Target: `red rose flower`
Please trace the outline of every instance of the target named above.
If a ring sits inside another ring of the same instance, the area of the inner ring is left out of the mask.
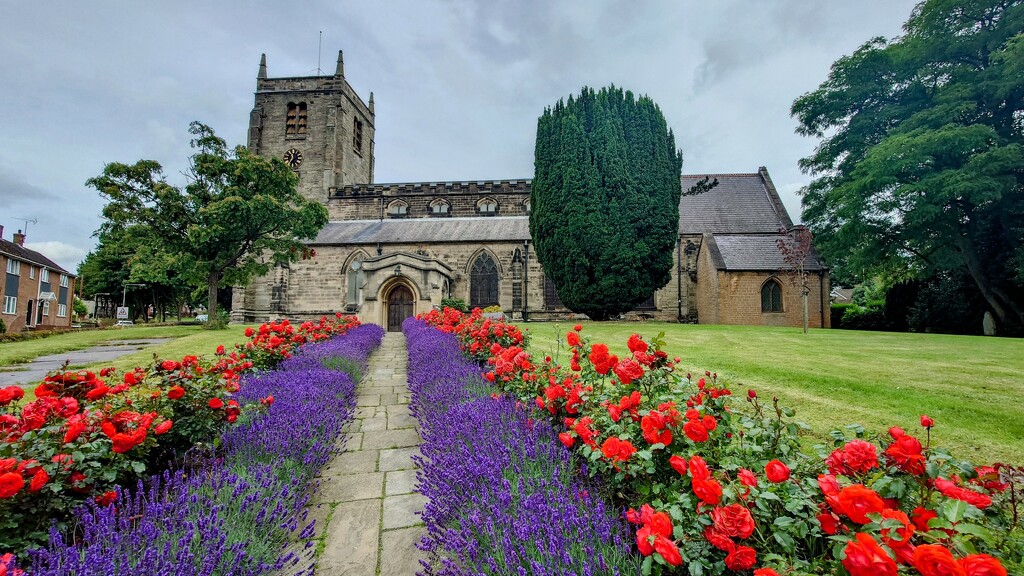
[[[851,576],[897,576],[897,564],[869,534],[857,533],[854,540],[848,542],[844,551],[845,556],[842,563]]]
[[[742,539],[747,538],[754,532],[755,526],[754,521],[749,510],[745,507],[739,504],[733,504],[723,507],[716,507],[711,513],[714,529],[718,532],[728,536]]]
[[[685,434],[691,441],[699,443],[706,442],[709,438],[708,430],[701,421],[696,420],[686,421],[683,428]]]
[[[571,448],[575,441],[575,437],[571,433],[567,432],[563,432],[559,434],[559,439],[567,448]]]
[[[742,485],[750,487],[755,487],[759,484],[756,475],[752,471],[742,468],[737,471],[737,477]]]
[[[685,476],[687,472],[687,460],[677,455],[670,456],[669,462],[670,466],[679,474]]]
[[[881,513],[885,508],[885,504],[879,495],[872,490],[860,484],[845,487],[839,492],[838,501],[840,508],[844,514],[856,523],[865,524],[869,522],[867,514],[872,513]]]
[[[166,420],[158,424],[154,429],[154,435],[162,435],[169,431],[172,427],[172,420]]]
[[[924,576],[966,576],[965,570],[956,560],[948,549],[940,545],[926,544],[916,547],[913,556],[913,566]]]
[[[667,564],[671,566],[679,566],[682,561],[681,555],[677,546],[666,537],[660,535],[655,538],[654,546],[655,551],[660,554]]]
[[[703,480],[697,479],[692,480],[692,488],[694,493],[699,499],[705,503],[713,505],[718,505],[722,496],[722,487],[718,482],[712,479],[707,479]]]
[[[740,572],[748,570],[756,563],[756,551],[752,548],[745,546],[738,546],[726,556],[725,561],[726,567],[733,571]]]
[[[767,479],[774,483],[780,483],[786,481],[790,476],[790,470],[788,466],[779,460],[772,460],[766,464],[765,470]]]
[[[117,493],[114,491],[108,491],[104,493],[95,497],[97,504],[104,507],[108,506],[117,500]]]
[[[705,415],[702,420],[702,423],[705,429],[709,432],[714,431],[717,427],[717,420],[711,415]]]
[[[9,472],[0,474],[0,498],[8,498],[12,497],[20,491],[24,485],[24,479],[20,474],[12,472]]]
[[[922,427],[929,428],[934,427],[935,423],[931,417],[922,414],[920,417],[920,423]]]
[[[823,532],[829,535],[834,535],[838,533],[840,524],[839,519],[832,513],[828,512],[824,512],[817,515],[816,518],[821,526]]]
[[[760,568],[753,571],[753,576],[780,576],[774,569],[770,568]]]
[[[638,530],[636,534],[637,545],[639,550],[643,556],[650,556],[655,550],[651,540],[654,536],[651,529],[647,524]]]
[[[582,330],[582,325],[578,324],[575,324],[573,328],[574,331],[579,332]]]
[[[216,355],[224,355],[226,352],[224,345],[219,345],[216,350]]]
[[[167,397],[172,400],[176,400],[181,398],[184,396],[185,392],[184,388],[178,385],[175,385],[169,389],[167,393]]]
[[[902,564],[909,565],[913,562],[914,547],[910,542],[915,529],[908,516],[903,512],[897,509],[887,508],[881,512],[883,520],[896,520],[902,523],[903,527],[897,529],[887,528],[882,528],[881,533],[882,542],[892,550],[896,556],[897,561]]]
[[[224,404],[223,400],[215,397],[216,398],[211,398],[208,402],[209,408],[217,410],[223,408]]]
[[[971,554],[959,560],[960,565],[964,570],[966,576],[1007,576],[1007,570],[1003,567],[998,559],[986,554]]]
[[[166,360],[160,363],[160,367],[165,371],[171,371],[176,370],[181,367],[181,364],[175,361],[171,360]]]
[[[63,439],[64,443],[69,443],[75,441],[87,428],[86,424],[80,421],[69,423],[68,428]]]
[[[713,526],[709,526],[704,529],[704,536],[711,545],[720,550],[727,552],[732,552],[735,548],[735,543],[727,536],[715,530]]]
[[[918,476],[924,474],[925,468],[925,460],[921,443],[918,439],[912,436],[903,433],[895,436],[894,440],[886,449],[884,453],[889,463],[907,473]]]
[[[40,468],[33,475],[29,487],[29,492],[33,493],[41,490],[50,479],[48,474],[45,469]]]
[[[693,480],[705,480],[709,479],[711,475],[708,466],[702,457],[698,455],[694,455],[690,457],[689,464],[689,471],[690,475]]]
[[[950,480],[939,478],[934,481],[935,488],[947,497],[963,501],[982,509],[989,507],[992,503],[991,497],[975,492],[966,488],[960,487]]]
[[[246,337],[251,338],[255,333],[254,329],[250,327],[249,327],[245,329],[244,334]]]
[[[569,346],[574,347],[579,346],[581,342],[578,333],[574,332],[568,332],[566,336]]]
[[[923,532],[925,532],[929,530],[928,522],[933,518],[937,518],[937,513],[934,511],[926,509],[922,507],[916,507],[912,513],[911,517],[912,521],[917,529]]]

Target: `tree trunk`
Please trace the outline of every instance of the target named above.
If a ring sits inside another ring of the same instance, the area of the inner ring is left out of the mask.
[[[808,296],[809,292],[805,287],[802,291],[802,309],[803,331],[804,334],[808,334],[809,329]]]
[[[984,267],[969,238],[962,234],[958,239],[957,243],[961,250],[969,274],[975,282],[986,301],[990,307],[997,320],[997,325],[1008,326],[1019,326],[1024,325],[1024,310],[1018,305],[1000,289],[992,283],[984,271]]]
[[[212,273],[207,279],[208,299],[207,326],[213,327],[219,325],[217,313],[217,295],[220,278],[220,273]]]

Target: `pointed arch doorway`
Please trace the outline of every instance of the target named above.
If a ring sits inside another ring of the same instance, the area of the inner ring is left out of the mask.
[[[389,291],[386,300],[386,308],[387,328],[388,332],[401,331],[404,320],[413,315],[413,294],[410,288],[403,283],[398,283]]]

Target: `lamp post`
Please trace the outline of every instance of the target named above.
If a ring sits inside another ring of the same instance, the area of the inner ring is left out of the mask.
[[[529,240],[524,240],[523,245],[524,250],[523,254],[524,258],[523,275],[523,322],[529,322],[528,294],[529,286],[528,274],[529,258]]]

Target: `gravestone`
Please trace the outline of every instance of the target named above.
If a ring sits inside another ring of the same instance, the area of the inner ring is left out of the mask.
[[[986,336],[996,336],[996,324],[993,316],[990,311],[986,311],[983,318],[983,334]]]

